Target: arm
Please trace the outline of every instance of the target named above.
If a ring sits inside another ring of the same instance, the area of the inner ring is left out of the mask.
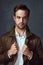
[[[42,44],[40,39],[37,40],[36,51],[39,57],[39,59],[41,63],[41,65],[43,65],[43,51]]]
[[[30,65],[32,64],[35,65],[33,64],[38,65],[43,65],[43,51],[42,44],[40,38],[36,38],[35,41],[35,47],[33,53],[33,57],[31,61],[30,60]],[[34,41],[33,42],[34,44]]]
[[[12,44],[9,50],[6,48],[6,43],[8,44],[8,42],[9,44],[8,39],[5,43],[5,39],[7,38],[2,39],[1,37],[0,39],[0,64],[2,64],[3,62],[3,64],[9,61],[14,58],[16,58],[15,54],[16,56],[18,49],[17,51],[17,47],[15,43],[15,42]],[[8,57],[11,56],[11,58]]]
[[[40,40],[40,38],[35,38],[30,45],[31,50],[33,50],[33,57],[30,61],[30,65],[34,64],[33,65],[35,64],[36,65],[43,65],[43,51],[42,44]]]
[[[29,48],[25,43],[22,50],[22,51],[25,56],[27,56],[28,60],[31,60],[33,56],[33,52],[32,51],[31,52]]]
[[[9,60],[7,52],[4,48],[3,44],[5,43],[2,43],[2,39],[0,37],[0,64],[7,62]]]

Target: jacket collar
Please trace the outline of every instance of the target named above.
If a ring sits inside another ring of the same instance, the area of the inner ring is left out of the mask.
[[[29,28],[30,27],[26,26],[26,37],[25,44],[28,45],[28,43],[32,35],[32,33]]]
[[[28,26],[26,26],[26,38],[29,38],[32,34],[32,32],[30,30]]]
[[[32,34],[28,26],[26,26],[26,38],[30,37]],[[15,38],[15,26],[14,26],[11,31],[9,36],[14,36]]]
[[[26,45],[29,40],[29,36],[30,38],[32,34],[28,26],[26,26],[26,39],[25,43]],[[9,36],[13,38],[11,39],[16,41],[15,32],[15,26],[14,26],[11,31],[9,35]]]

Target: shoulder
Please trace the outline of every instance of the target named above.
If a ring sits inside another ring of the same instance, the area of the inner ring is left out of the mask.
[[[41,45],[42,47],[42,43],[40,37],[33,33],[32,32],[32,36],[30,37],[32,37],[32,41],[35,46],[40,46]]]
[[[11,30],[7,32],[3,33],[5,34],[0,35],[0,37],[4,37],[8,36],[6,37],[11,36],[15,33],[15,27],[14,25],[12,29],[11,27]]]
[[[31,31],[27,25],[26,31],[28,39],[29,38],[33,40],[40,40],[40,37],[36,34]]]
[[[10,31],[5,33],[0,36],[0,39],[3,39],[9,36],[10,35]]]
[[[0,42],[6,42],[7,40],[7,42],[11,40],[12,37],[11,37],[13,34],[13,30],[12,30],[8,32],[7,32],[0,36]]]
[[[38,40],[40,40],[40,37],[37,35],[33,33],[32,34],[33,39]]]

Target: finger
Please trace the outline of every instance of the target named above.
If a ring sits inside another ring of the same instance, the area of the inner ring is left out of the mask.
[[[14,44],[13,46],[12,44],[11,49],[15,49],[16,51],[17,48]]]
[[[27,47],[27,45],[24,45],[23,47],[24,51]]]
[[[14,46],[18,47],[17,43],[14,43]]]
[[[27,45],[25,43],[24,47],[27,48]]]
[[[18,50],[18,45],[16,44],[15,45],[15,46]]]
[[[14,49],[17,49],[18,50],[17,46],[15,44]]]

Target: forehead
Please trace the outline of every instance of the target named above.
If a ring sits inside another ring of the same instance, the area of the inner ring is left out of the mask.
[[[17,10],[15,14],[17,15],[15,16],[27,16],[27,10]]]

